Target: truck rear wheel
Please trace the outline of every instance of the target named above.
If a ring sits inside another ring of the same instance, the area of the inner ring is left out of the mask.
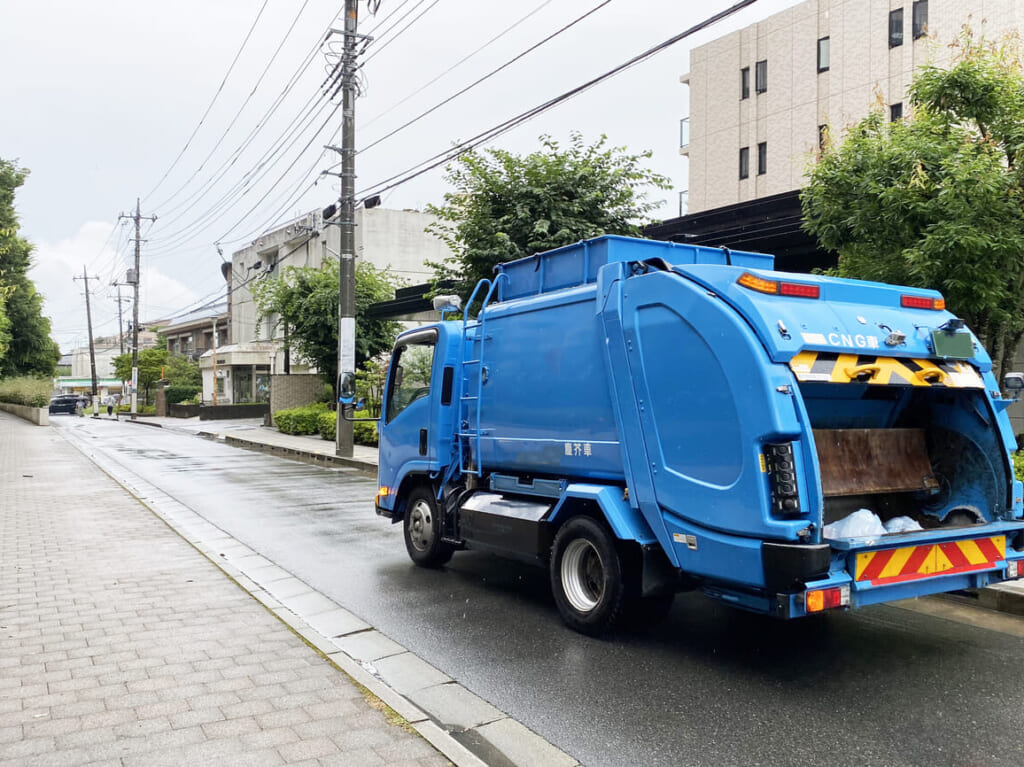
[[[444,564],[450,560],[454,551],[453,547],[442,540],[442,522],[435,498],[429,487],[421,486],[414,489],[407,499],[403,525],[405,542],[408,553],[413,562],[423,567],[436,567]]]
[[[619,617],[624,603],[625,589],[622,563],[611,534],[604,525],[588,517],[578,516],[567,521],[558,532],[553,543],[550,564],[550,577],[554,597],[563,621],[572,629],[596,637],[611,628]]]

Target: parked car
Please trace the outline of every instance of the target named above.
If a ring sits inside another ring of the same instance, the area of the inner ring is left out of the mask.
[[[51,398],[49,406],[49,413],[52,414],[62,413],[75,414],[77,405],[80,398],[78,395],[58,395]]]

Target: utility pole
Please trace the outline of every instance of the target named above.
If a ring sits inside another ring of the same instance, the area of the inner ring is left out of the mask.
[[[342,123],[342,147],[327,147],[341,154],[341,189],[339,201],[339,307],[337,396],[344,385],[354,386],[355,364],[355,125],[355,101],[357,93],[356,74],[358,10],[358,0],[345,0],[344,30],[331,29],[332,33],[342,32],[344,37],[341,61]],[[353,453],[353,436],[352,423],[343,418],[343,407],[338,402],[336,429],[336,456],[351,457]]]
[[[212,349],[213,353],[212,359],[213,365],[213,376],[212,401],[214,406],[217,406],[217,335],[217,319],[214,317],[213,322]]]
[[[131,420],[137,420],[138,358],[138,334],[140,267],[141,233],[141,222],[144,218],[153,222],[157,221],[157,216],[142,217],[140,209],[140,201],[137,197],[136,212],[132,215],[121,214],[118,218],[130,218],[134,220],[135,226],[135,234],[134,269],[130,279],[126,281],[134,285],[134,294],[132,332],[132,370],[131,393]]]
[[[121,295],[121,289],[122,283],[116,281],[110,284],[117,287],[118,293],[116,301],[118,305],[119,337],[120,355],[124,355],[124,335],[123,326],[122,305],[124,300]]]
[[[74,277],[73,281],[83,280],[85,285],[89,347],[91,370],[91,388],[93,411],[95,417],[98,413],[98,383],[96,369],[94,342],[92,329],[89,285],[88,281],[91,279],[99,279],[95,277],[90,278],[87,274],[87,269],[83,265],[83,273],[82,277]]]

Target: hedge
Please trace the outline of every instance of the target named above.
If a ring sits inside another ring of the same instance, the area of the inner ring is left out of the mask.
[[[202,393],[202,387],[194,385],[173,385],[165,387],[166,404],[177,404],[192,399],[198,394]]]
[[[378,436],[375,422],[356,420],[353,424],[353,443],[368,446],[378,446]],[[322,439],[329,441],[334,441],[336,437],[336,412],[331,412],[320,413],[320,425],[319,432]],[[356,414],[357,419],[368,417]]]
[[[23,376],[0,380],[0,401],[4,402],[32,407],[48,407],[53,391],[53,384],[52,379]]]
[[[318,434],[320,429],[319,416],[327,411],[326,403],[317,403],[315,404],[277,411],[273,414],[274,422],[282,433],[297,435],[305,435]]]

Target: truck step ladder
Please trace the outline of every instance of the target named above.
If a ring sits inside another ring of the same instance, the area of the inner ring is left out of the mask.
[[[463,320],[463,357],[459,395],[459,425],[456,435],[459,468],[462,473],[482,476],[481,453],[481,407],[482,389],[486,375],[484,360],[484,348],[486,337],[486,318],[484,311],[492,299],[502,278],[508,279],[506,274],[499,274],[493,281],[486,279],[479,282],[466,305],[466,310]],[[469,310],[478,294],[485,286],[487,291],[476,319],[470,319]]]

